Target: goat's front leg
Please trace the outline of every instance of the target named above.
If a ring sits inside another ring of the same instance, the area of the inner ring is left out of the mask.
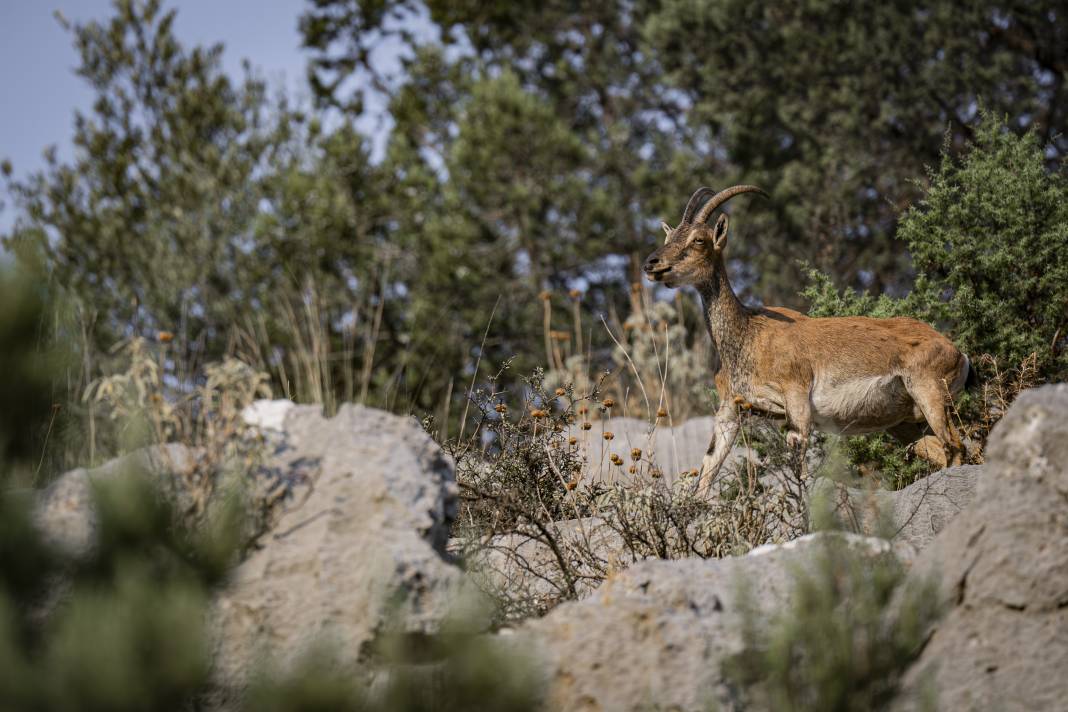
[[[700,478],[697,493],[699,497],[707,498],[711,486],[724,462],[729,455],[738,433],[739,425],[737,409],[731,400],[725,399],[716,413],[713,439],[706,454],[703,459]]]
[[[807,449],[811,430],[812,412],[808,389],[796,389],[785,393],[785,407],[788,424],[788,430],[786,438],[788,446],[797,450],[800,460],[800,476],[802,480],[808,480]]]

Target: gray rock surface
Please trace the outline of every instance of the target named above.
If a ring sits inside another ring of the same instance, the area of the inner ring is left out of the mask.
[[[433,634],[451,611],[462,588],[462,572],[444,559],[448,528],[455,511],[457,494],[451,463],[414,420],[359,406],[343,406],[334,418],[324,418],[317,407],[286,408],[283,431],[274,433],[276,448],[270,465],[282,471],[308,471],[308,483],[292,500],[255,552],[237,568],[231,583],[218,597],[212,626],[217,638],[216,658],[222,680],[238,686],[268,654],[274,664],[285,667],[314,643],[333,645],[343,665],[365,657],[379,633]]]
[[[977,482],[982,479],[987,469],[986,465],[970,465],[941,470],[900,490],[892,491],[877,489],[869,490],[840,486],[825,478],[815,479],[811,497],[831,497],[838,520],[848,529],[872,536],[888,536],[917,550],[922,550],[974,499]]]
[[[1021,394],[992,433],[986,450],[987,472],[979,480],[974,504],[951,522],[917,560],[910,577],[935,576],[941,583],[941,592],[948,609],[907,678],[908,684],[919,686],[926,675],[932,676],[942,710],[1063,710],[1068,702],[1068,563],[1068,384],[1033,389]]]
[[[721,669],[723,662],[746,651],[741,631],[745,604],[755,603],[765,612],[784,606],[789,599],[794,583],[793,568],[811,566],[826,537],[842,537],[867,555],[893,557],[888,541],[854,535],[816,534],[784,544],[759,547],[745,556],[713,560],[642,561],[606,581],[593,595],[582,601],[563,604],[544,618],[529,623],[519,631],[544,662],[551,709],[568,710],[705,710],[715,706],[733,708],[736,694],[729,688]]]
[[[37,499],[35,521],[48,541],[71,555],[79,555],[87,552],[93,544],[96,524],[92,506],[92,483],[113,478],[123,473],[134,472],[160,477],[161,483],[181,498],[183,494],[180,484],[181,474],[193,469],[197,454],[195,450],[179,444],[145,448],[92,469],[79,468],[63,474],[41,492]]]

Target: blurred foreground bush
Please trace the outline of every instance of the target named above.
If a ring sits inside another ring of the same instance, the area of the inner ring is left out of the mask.
[[[18,476],[37,456],[35,436],[50,420],[49,362],[40,357],[36,326],[45,315],[45,303],[29,284],[0,272],[0,310],[13,318],[2,320],[6,373],[28,376],[14,385],[7,378],[0,387],[0,413],[19,415],[0,424],[0,564],[0,709],[58,711],[184,710],[210,708],[216,699],[237,700],[237,710],[400,710],[531,709],[537,699],[529,667],[515,667],[497,651],[469,638],[447,639],[417,646],[389,648],[381,658],[394,669],[372,687],[368,670],[340,670],[326,660],[312,659],[289,673],[265,676],[245,691],[220,690],[212,682],[209,606],[214,589],[224,584],[246,541],[244,498],[231,489],[213,489],[211,514],[190,525],[153,474],[132,470],[93,484],[96,525],[95,544],[83,555],[62,550],[43,535],[34,522],[35,493]]]
[[[941,615],[935,583],[906,581],[906,570],[891,553],[875,557],[854,547],[869,546],[834,536],[825,536],[812,566],[795,570],[795,591],[790,606],[770,616],[754,606],[747,610],[744,634],[751,654],[731,661],[727,669],[736,684],[758,703],[755,707],[775,710],[857,712],[887,709],[899,699],[901,677],[921,652],[930,628]],[[934,709],[935,690],[920,686],[916,709]]]

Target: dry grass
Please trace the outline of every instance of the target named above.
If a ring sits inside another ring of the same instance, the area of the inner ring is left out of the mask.
[[[186,516],[195,521],[206,513],[224,472],[228,470],[253,471],[260,463],[261,446],[242,418],[242,410],[256,399],[271,397],[267,375],[234,358],[205,365],[203,382],[193,388],[178,391],[167,383],[169,348],[174,336],[164,331],[155,345],[140,337],[128,340],[117,350],[127,364],[122,371],[93,380],[85,390],[83,399],[112,424],[125,450],[146,445],[182,443],[197,453],[192,467],[177,473],[182,477],[183,500],[188,502]]]
[[[680,293],[672,303],[656,301],[648,287],[635,282],[631,285],[629,314],[623,320],[613,313],[588,329],[582,320],[581,293],[570,291],[565,317],[570,323],[564,329],[557,324],[551,294],[543,293],[543,327],[547,364],[545,381],[548,388],[570,384],[578,392],[590,392],[596,387],[603,397],[611,397],[617,404],[616,414],[642,418],[651,422],[656,418],[667,418],[669,423],[708,413],[715,407],[711,386],[711,348],[703,331],[696,332],[684,322],[685,304]],[[606,352],[594,352],[594,335],[608,337],[615,347]]]

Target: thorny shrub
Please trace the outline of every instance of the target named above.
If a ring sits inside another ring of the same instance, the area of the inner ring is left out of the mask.
[[[563,600],[574,599],[600,583],[611,572],[644,558],[718,557],[743,552],[760,544],[791,539],[807,530],[807,515],[796,460],[785,454],[785,438],[768,425],[760,466],[724,467],[708,499],[696,497],[697,469],[669,476],[650,447],[633,447],[628,456],[605,456],[602,442],[612,439],[611,415],[618,403],[595,389],[580,395],[570,384],[547,391],[542,371],[526,379],[525,401],[510,407],[503,392],[476,390],[472,399],[476,413],[474,432],[444,445],[454,459],[461,496],[461,510],[454,530],[461,554],[485,589],[498,600],[504,622],[542,614]],[[661,427],[667,415],[661,409],[650,430]],[[592,417],[596,412],[602,420],[595,430]]]

